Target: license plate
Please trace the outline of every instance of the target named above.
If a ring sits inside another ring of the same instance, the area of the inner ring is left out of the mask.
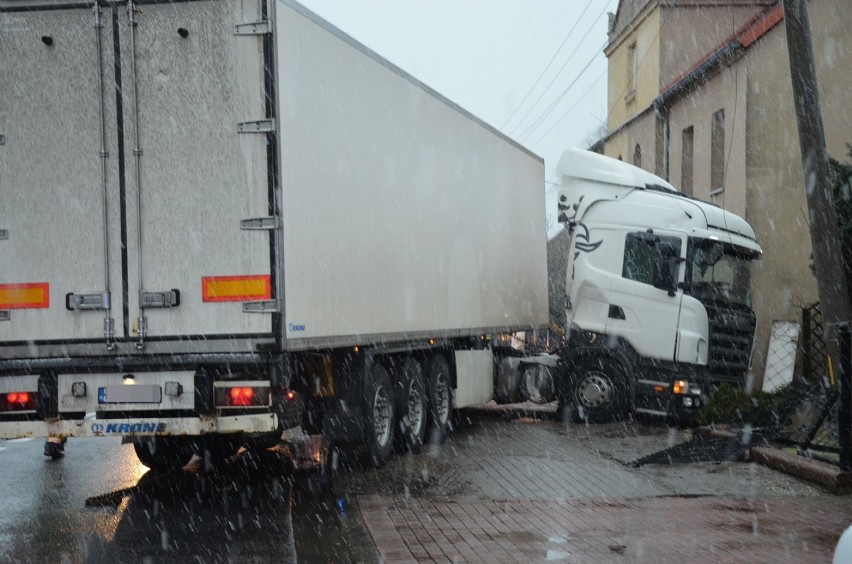
[[[162,391],[160,386],[156,385],[132,385],[112,385],[98,388],[98,404],[125,403],[160,403],[162,398]]]

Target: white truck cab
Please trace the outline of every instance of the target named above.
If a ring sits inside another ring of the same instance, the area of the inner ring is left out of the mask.
[[[627,163],[586,151],[569,149],[560,160],[559,219],[571,233],[566,284],[567,325],[571,332],[567,347],[560,354],[566,371],[558,395],[562,406],[574,406],[574,416],[603,421],[628,410],[657,415],[687,416],[702,407],[711,386],[724,382],[742,386],[750,362],[756,319],[751,307],[749,264],[762,255],[751,225],[737,215],[681,193],[665,180]]]

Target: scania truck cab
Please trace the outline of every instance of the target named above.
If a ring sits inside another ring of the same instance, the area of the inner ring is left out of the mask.
[[[750,263],[763,253],[751,226],[742,218],[715,205],[681,193],[665,180],[627,163],[587,151],[571,150],[564,152],[557,169],[562,182],[558,197],[559,219],[571,233],[566,281],[566,305],[569,339],[560,356],[562,370],[557,392],[560,408],[571,413],[573,418],[603,421],[631,412],[688,419],[704,406],[710,390],[721,383],[743,386],[750,363],[757,317],[751,307]]]

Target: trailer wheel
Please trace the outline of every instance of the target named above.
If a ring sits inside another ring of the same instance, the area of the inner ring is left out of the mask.
[[[190,440],[182,439],[155,437],[146,437],[132,441],[138,459],[144,465],[154,471],[161,472],[179,470],[189,461],[196,450],[195,446]]]
[[[370,463],[377,468],[382,466],[388,459],[392,453],[395,416],[394,396],[390,378],[386,368],[374,363],[364,384],[364,436],[367,455]]]
[[[433,444],[442,444],[446,439],[449,433],[453,401],[449,366],[443,354],[435,354],[428,360],[427,373],[427,395],[429,404],[428,415],[428,440]]]
[[[428,402],[426,392],[426,384],[422,365],[410,356],[404,359],[398,378],[396,400],[400,446],[402,450],[416,452],[422,446],[426,432],[428,412]]]
[[[610,421],[625,414],[627,406],[627,388],[624,372],[620,364],[613,359],[602,357],[583,361],[579,366],[577,371],[569,375],[570,397],[574,408],[571,414],[575,421],[587,420],[594,423],[601,423]]]

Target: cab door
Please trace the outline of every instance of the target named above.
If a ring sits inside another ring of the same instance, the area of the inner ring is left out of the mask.
[[[616,277],[612,283],[607,321],[607,334],[623,337],[642,357],[667,361],[675,361],[678,325],[683,291],[680,284],[684,275],[683,260],[686,250],[686,238],[680,234],[663,230],[627,232],[624,236],[624,247],[621,277]]]

